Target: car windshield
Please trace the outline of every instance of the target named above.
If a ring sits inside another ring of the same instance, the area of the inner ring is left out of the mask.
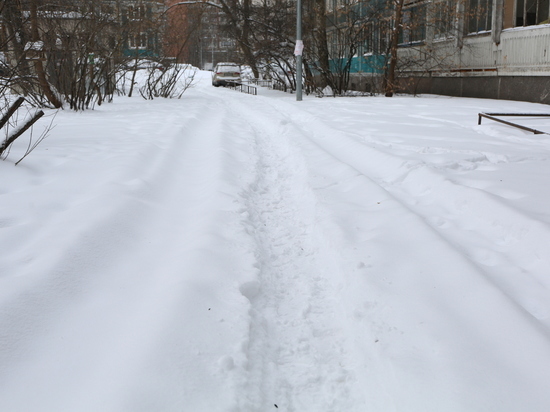
[[[238,66],[234,65],[222,65],[218,66],[216,71],[219,72],[240,72],[240,68]]]

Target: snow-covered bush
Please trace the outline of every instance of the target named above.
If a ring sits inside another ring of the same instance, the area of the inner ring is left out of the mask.
[[[153,67],[147,69],[147,77],[144,85],[139,88],[140,94],[146,99],[152,100],[157,97],[170,98],[180,98],[188,88],[192,86],[197,69],[189,65],[183,64],[173,64],[166,68],[161,68]]]
[[[177,64],[169,62],[162,63],[147,59],[140,59],[131,61],[120,69],[117,82],[117,90],[119,94],[132,96],[134,90],[138,90],[144,99],[153,99],[157,97],[172,98],[180,98],[187,89],[193,85],[195,75],[198,69],[190,65],[184,64]]]

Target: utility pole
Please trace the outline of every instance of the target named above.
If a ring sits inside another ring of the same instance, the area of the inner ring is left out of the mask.
[[[296,100],[301,102],[302,98],[302,54],[303,50],[302,33],[302,0],[297,0],[297,18],[296,41],[295,49],[296,63],[297,68],[296,71]]]

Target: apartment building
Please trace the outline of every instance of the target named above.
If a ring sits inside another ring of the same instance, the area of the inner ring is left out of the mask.
[[[496,98],[550,103],[550,0],[453,0],[417,1],[405,0],[398,53],[398,68],[401,90],[414,93],[428,93],[458,96]],[[361,8],[372,14],[362,21],[368,20],[364,36],[351,65],[351,83],[354,88],[364,90],[379,87],[382,75],[387,66],[390,34],[395,22],[395,12],[388,2],[374,1],[361,2]],[[329,12],[338,13],[349,2],[330,0]]]

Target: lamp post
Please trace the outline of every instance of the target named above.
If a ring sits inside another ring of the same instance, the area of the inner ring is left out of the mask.
[[[301,102],[302,98],[302,54],[303,50],[302,33],[302,0],[297,0],[297,19],[296,26],[297,24],[296,35],[296,44],[295,48],[296,62],[297,67],[296,72],[296,100]]]

